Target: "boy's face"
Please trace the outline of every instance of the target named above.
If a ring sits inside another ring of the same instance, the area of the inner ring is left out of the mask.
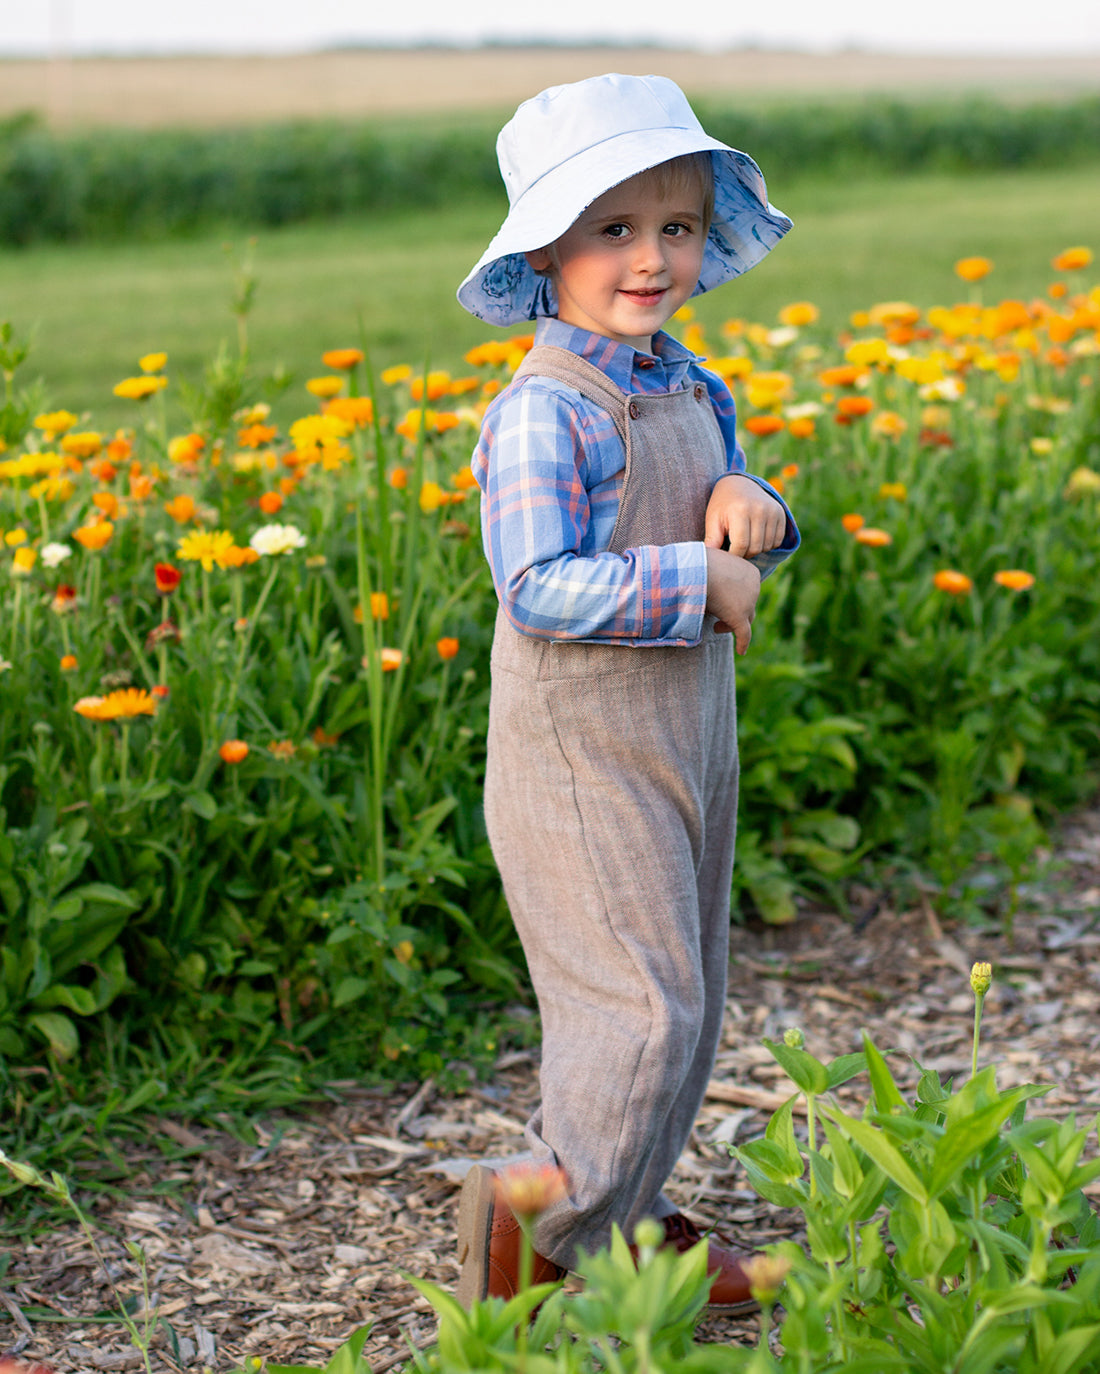
[[[646,352],[651,351],[652,337],[691,296],[701,272],[706,237],[702,189],[683,185],[661,196],[641,174],[613,188],[592,203],[556,244],[525,255],[534,270],[551,273],[558,295],[558,319]]]

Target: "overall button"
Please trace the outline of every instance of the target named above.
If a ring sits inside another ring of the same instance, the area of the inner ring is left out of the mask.
[[[630,418],[635,419],[639,418],[640,412],[640,408],[636,401],[631,401],[628,406]]]
[[[694,396],[697,401],[701,401],[704,399],[706,392],[705,386],[700,383],[696,383],[694,387]]]

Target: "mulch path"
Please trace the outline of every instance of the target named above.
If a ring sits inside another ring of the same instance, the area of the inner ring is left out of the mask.
[[[401,1274],[417,1274],[449,1288],[454,1284],[453,1224],[460,1176],[471,1159],[505,1158],[522,1150],[522,1125],[538,1091],[533,1055],[504,1056],[491,1081],[459,1096],[441,1097],[431,1082],[377,1093],[343,1085],[342,1102],[256,1124],[260,1145],[248,1148],[220,1131],[151,1118],[147,1142],[123,1146],[131,1167],[126,1196],[98,1197],[91,1214],[110,1268],[123,1292],[138,1295],[141,1281],[124,1243],[136,1242],[144,1249],[159,1326],[153,1344],[153,1368],[228,1371],[255,1354],[274,1362],[322,1365],[357,1326],[372,1325],[365,1352],[376,1374],[401,1366],[412,1344],[432,1342],[432,1310]],[[736,927],[726,1033],[708,1098],[668,1191],[685,1211],[753,1245],[799,1235],[796,1213],[779,1212],[754,1197],[723,1146],[758,1136],[785,1093],[784,1078],[760,1041],[797,1024],[820,1059],[857,1049],[865,1026],[882,1049],[897,1048],[946,1075],[969,1073],[973,1002],[967,975],[975,958],[992,961],[996,975],[983,1020],[983,1063],[997,1062],[1000,1086],[1035,1080],[1054,1085],[1037,1112],[1086,1118],[1100,1109],[1100,810],[1067,823],[1044,878],[1027,891],[1012,943],[999,928],[943,927],[928,906],[900,912],[878,905],[872,892],[855,892],[852,917],[806,909],[791,927]],[[118,1321],[94,1320],[114,1303],[79,1228],[64,1221],[48,1235],[15,1247],[0,1283],[0,1349],[66,1371],[135,1370],[142,1363]],[[716,1318],[700,1327],[700,1339],[733,1342],[753,1340],[756,1324]],[[907,1087],[916,1075],[901,1055],[891,1062]],[[166,1162],[158,1134],[177,1157]]]

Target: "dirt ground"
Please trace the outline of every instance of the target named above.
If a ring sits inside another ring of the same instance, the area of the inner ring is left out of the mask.
[[[457,1277],[452,1230],[460,1179],[472,1159],[504,1160],[522,1150],[521,1126],[537,1093],[537,1063],[529,1053],[505,1054],[490,1081],[459,1096],[441,1097],[430,1080],[381,1093],[340,1085],[341,1103],[259,1123],[260,1146],[246,1148],[224,1132],[151,1119],[148,1142],[125,1147],[132,1172],[124,1196],[99,1200],[92,1216],[112,1273],[125,1294],[140,1294],[139,1274],[124,1251],[127,1240],[144,1248],[152,1287],[151,1307],[162,1320],[154,1340],[153,1369],[227,1371],[256,1353],[273,1362],[320,1364],[359,1325],[372,1325],[366,1352],[375,1374],[400,1366],[412,1344],[431,1343],[432,1311],[402,1275],[421,1275],[449,1288]],[[786,1091],[781,1074],[760,1041],[798,1025],[810,1050],[823,1059],[858,1048],[861,1028],[869,1028],[880,1048],[901,1050],[895,1072],[911,1088],[914,1076],[907,1054],[946,1076],[968,1074],[973,1001],[967,978],[974,959],[992,961],[996,976],[983,1021],[983,1063],[997,1063],[1000,1086],[1035,1080],[1054,1086],[1034,1112],[1087,1119],[1100,1108],[1100,812],[1094,809],[1065,826],[1045,876],[1028,891],[1013,943],[998,926],[944,928],[929,908],[891,911],[871,891],[855,892],[851,918],[807,908],[789,928],[736,927],[725,1036],[708,1097],[669,1191],[683,1209],[749,1247],[799,1235],[796,1214],[777,1211],[755,1197],[723,1147],[759,1135]],[[67,1221],[47,1236],[15,1248],[0,1287],[0,1351],[47,1363],[63,1374],[139,1367],[121,1324],[95,1320],[113,1301],[82,1234]],[[699,1330],[703,1340],[738,1342],[754,1336],[754,1323],[714,1318]]]
[[[754,50],[708,53],[656,49],[535,47],[456,50],[343,50],[293,56],[0,60],[0,118],[25,110],[37,111],[58,127],[121,124],[139,127],[249,123],[291,118],[387,116],[451,110],[508,110],[541,88],[609,71],[640,74],[656,71],[677,81],[690,95],[794,97],[838,93],[941,93],[988,92],[1007,99],[1059,98],[1100,90],[1100,54],[1043,58],[926,56],[850,51],[824,54]]]

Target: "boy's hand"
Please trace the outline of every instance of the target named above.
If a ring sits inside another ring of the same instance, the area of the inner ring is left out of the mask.
[[[786,514],[782,506],[751,478],[729,473],[715,484],[706,510],[705,543],[709,548],[722,549],[728,538],[728,551],[742,558],[751,558],[781,545],[786,533]]]
[[[751,641],[751,627],[755,614],[760,585],[760,575],[755,566],[739,556],[708,546],[706,550],[708,583],[707,590],[706,611],[716,616],[718,622],[715,627],[716,633],[734,633],[736,653],[744,655]]]

